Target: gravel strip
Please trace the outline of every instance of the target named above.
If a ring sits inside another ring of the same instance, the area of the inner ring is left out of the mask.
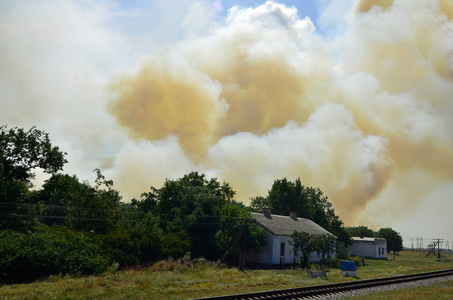
[[[387,291],[390,290],[415,287],[417,286],[428,285],[449,280],[453,280],[453,275],[442,277],[421,280],[411,282],[396,284],[389,285],[380,287],[369,288],[361,290],[356,290],[348,292],[345,292],[340,295],[332,295],[315,298],[317,299],[341,299],[347,297],[359,296],[377,292]]]

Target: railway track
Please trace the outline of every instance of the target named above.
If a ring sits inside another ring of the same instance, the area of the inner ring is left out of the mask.
[[[453,275],[453,269],[447,270],[401,276],[364,280],[360,280],[352,282],[348,282],[315,286],[278,290],[233,295],[207,298],[203,298],[201,299],[224,300],[246,300],[251,299],[255,300],[268,299],[302,299],[325,296],[347,292],[355,290],[360,290],[389,285],[409,282],[451,275]]]

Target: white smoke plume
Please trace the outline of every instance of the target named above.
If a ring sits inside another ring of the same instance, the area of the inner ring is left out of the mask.
[[[266,194],[275,179],[286,177],[291,180],[300,177],[303,185],[321,187],[347,225],[358,224],[412,228],[407,224],[413,217],[435,219],[438,214],[452,208],[453,170],[452,100],[453,88],[453,4],[451,0],[361,0],[348,7],[340,17],[335,12],[336,1],[326,1],[318,23],[325,25],[328,34],[320,35],[310,19],[300,17],[303,13],[279,3],[269,1],[255,7],[232,7],[222,20],[218,0],[215,7],[204,1],[181,1],[179,14],[181,30],[170,37],[160,46],[111,29],[111,12],[124,13],[119,6],[92,5],[85,10],[70,2],[57,6],[57,10],[68,12],[70,21],[92,16],[82,23],[73,21],[52,34],[35,16],[24,30],[31,34],[31,42],[11,28],[26,25],[13,16],[27,17],[31,8],[17,5],[1,19],[0,63],[5,67],[0,72],[0,90],[3,108],[0,117],[10,125],[36,125],[50,132],[70,155],[68,169],[86,177],[93,168],[100,167],[111,177],[127,201],[154,186],[160,187],[165,178],[177,178],[194,169],[229,182],[238,193],[237,200],[248,203],[250,197]],[[50,18],[49,29],[68,22]],[[148,27],[150,40],[159,34]],[[128,11],[130,15],[147,20],[142,14]],[[444,208],[429,210],[433,202]]]

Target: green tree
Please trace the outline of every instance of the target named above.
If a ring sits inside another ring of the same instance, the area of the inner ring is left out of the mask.
[[[282,215],[289,215],[289,212],[295,211],[299,217],[310,219],[336,236],[338,241],[345,243],[347,245],[351,245],[351,240],[349,235],[346,231],[340,218],[336,215],[332,204],[328,201],[328,197],[324,195],[323,191],[318,188],[308,187],[303,186],[299,178],[292,182],[285,178],[275,180],[271,188],[268,193],[267,197],[256,197],[252,199],[251,207],[256,211],[261,208],[267,206],[272,209],[272,213]]]
[[[113,229],[119,225],[120,218],[119,214],[121,197],[118,191],[113,188],[113,180],[106,180],[99,169],[94,170],[97,176],[94,187],[90,187],[87,183],[84,183],[86,187],[72,203],[68,203],[67,215],[68,215],[67,225],[71,228],[99,234],[104,234]]]
[[[192,242],[191,241],[191,237],[190,233],[185,230],[181,230],[177,232],[168,232],[162,236],[162,240],[163,256],[167,258],[171,257],[172,258],[178,257],[178,258],[183,256],[190,251],[191,246]]]
[[[159,219],[150,213],[148,213],[137,221],[134,225],[128,224],[124,224],[118,227],[104,235],[99,236],[103,243],[104,254],[108,257],[110,262],[114,261],[118,263],[123,267],[133,265],[140,263],[146,264],[157,260],[160,256],[162,252],[162,231],[159,227]]]
[[[253,211],[257,212],[261,212],[264,208],[270,208],[271,206],[269,201],[267,197],[259,196],[254,197],[250,198],[251,202],[250,203],[250,207]]]
[[[51,145],[48,134],[33,127],[28,132],[21,128],[12,128],[7,130],[6,126],[0,126],[0,175],[7,181],[12,181],[17,180],[29,183],[34,177],[33,170],[40,167],[45,173],[55,173],[62,169],[63,165],[67,162],[65,158],[66,153],[60,151],[58,147]]]
[[[51,144],[48,134],[33,127],[27,131],[22,128],[13,128],[9,129],[5,126],[0,126],[0,198],[2,203],[0,213],[3,217],[0,223],[0,229],[11,228],[19,229],[26,225],[21,218],[17,218],[17,215],[30,215],[26,205],[21,204],[28,202],[29,192],[31,185],[31,181],[34,177],[33,169],[41,168],[44,172],[53,174],[61,170],[66,162],[65,155],[59,148]]]
[[[309,266],[309,258],[311,253],[316,250],[316,245],[312,235],[308,233],[304,232],[300,232],[294,231],[291,236],[292,240],[290,243],[292,246],[295,254],[300,254],[300,264],[303,269],[307,269]]]
[[[377,237],[377,232],[375,232],[371,229],[366,226],[351,226],[349,227],[345,227],[346,230],[351,237]]]
[[[82,196],[87,194],[90,187],[87,183],[81,183],[75,175],[71,176],[67,174],[54,174],[48,179],[47,179],[40,190],[33,192],[33,196],[31,198],[31,202],[43,209],[39,213],[42,217],[42,222],[50,226],[54,224],[62,225],[67,224],[67,225],[72,221],[64,220],[69,216],[68,209],[71,210],[76,204]]]
[[[243,243],[242,234],[244,234],[243,228],[244,229],[246,220],[247,220],[246,243],[245,247],[247,251],[252,250],[256,252],[259,252],[266,242],[266,235],[263,228],[252,221],[250,211],[241,203],[232,201],[223,207],[219,218],[221,225],[221,227],[215,236],[217,244],[221,249],[224,252],[228,251],[232,245],[236,242],[237,248],[242,247]]]
[[[161,188],[151,187],[151,192],[143,193],[140,201],[136,200],[136,206],[141,209],[154,212],[160,217],[163,234],[163,256],[168,255],[176,258],[190,252],[192,257],[202,257],[213,260],[219,259],[231,245],[242,229],[240,221],[250,217],[250,212],[244,205],[234,201],[235,192],[228,183],[221,183],[215,178],[207,179],[205,175],[197,172],[192,172],[176,180],[166,180]],[[247,248],[254,249],[261,247],[263,242],[264,231],[256,226],[249,226],[247,232]]]
[[[390,253],[392,250],[397,251],[401,251],[403,248],[403,240],[399,233],[397,232],[393,229],[389,227],[385,228],[383,228],[379,229],[378,233],[378,237],[381,238],[385,238],[387,241],[387,253]]]
[[[208,259],[217,259],[220,255],[221,251],[216,242],[215,235],[220,228],[218,217],[219,217],[223,206],[230,202],[235,193],[227,183],[220,184],[215,178],[208,180],[205,175],[197,172],[192,172],[177,180],[166,180],[162,188],[158,189],[152,188],[151,193],[146,196],[157,201],[156,210],[161,219],[161,226],[165,233],[164,240],[171,242],[177,238],[185,241],[190,240],[190,251],[193,257],[204,257]],[[185,238],[185,232],[187,232],[190,238]],[[167,234],[171,232],[175,234]]]
[[[327,234],[321,234],[317,235],[312,235],[314,246],[314,251],[319,251],[321,255],[320,264],[321,269],[323,268],[323,264],[325,264],[326,260],[335,249],[335,244],[336,240],[334,236]]]
[[[88,232],[105,234],[119,225],[120,218],[119,216],[121,196],[117,190],[113,189],[113,181],[106,180],[99,169],[94,170],[97,176],[94,187],[92,187],[86,182],[80,182],[76,176],[72,176],[60,174],[55,174],[45,182],[41,190],[36,192],[33,200],[36,204],[41,205],[45,208],[41,214],[43,215],[45,222],[50,225],[55,223],[59,224],[63,224],[69,228]]]

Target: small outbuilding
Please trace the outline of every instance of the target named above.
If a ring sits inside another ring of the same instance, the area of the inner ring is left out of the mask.
[[[387,259],[387,242],[385,238],[360,237],[352,237],[353,243],[351,247],[350,245],[348,249],[352,255],[369,258],[382,259]]]
[[[324,234],[333,235],[329,232],[309,219],[302,218],[298,218],[294,212],[291,212],[289,216],[273,215],[269,209],[264,209],[262,213],[251,213],[251,217],[260,225],[264,228],[267,240],[266,244],[259,253],[253,252],[247,254],[247,262],[250,263],[270,267],[278,265],[287,265],[299,262],[300,256],[294,252],[291,243],[292,239],[291,236],[295,231],[300,232],[306,232],[312,234]],[[321,257],[320,253],[314,252],[310,256],[309,262],[314,263],[319,262]]]

